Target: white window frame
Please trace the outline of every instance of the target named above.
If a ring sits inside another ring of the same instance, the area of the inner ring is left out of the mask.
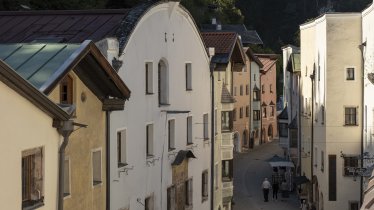
[[[203,116],[203,136],[204,140],[208,140],[209,138],[209,115],[208,113],[204,113]]]
[[[153,62],[151,61],[147,61],[149,62],[145,62],[145,93],[148,95],[154,94],[154,79]]]
[[[102,154],[102,148],[100,147],[101,148],[96,148],[91,150],[91,169],[92,177],[91,175],[92,181],[92,188],[100,186],[103,184],[103,175],[102,171],[103,167],[101,166],[103,166],[102,161],[103,161]],[[94,153],[96,152],[100,152],[100,180],[99,182],[101,183],[96,183],[95,185],[94,180],[95,182],[94,177],[94,159],[93,161]]]
[[[175,140],[176,128],[175,124],[176,122],[175,118],[170,118],[168,121],[168,151],[172,151],[175,150]]]
[[[154,124],[153,122],[151,123],[147,123],[146,126],[146,136],[145,134],[146,142],[145,140],[146,144],[145,146],[146,150],[146,157],[149,158],[154,156]],[[147,135],[150,134],[150,136]],[[147,149],[148,147],[148,151]],[[148,130],[149,129],[151,130]]]
[[[353,105],[351,106],[344,106],[343,109],[344,107],[343,114],[344,114],[343,121],[343,125],[346,126],[358,126],[359,124],[359,106],[355,106]],[[345,118],[346,116],[346,108],[354,108],[356,113],[355,112],[355,117],[356,123],[354,124],[346,124]]]
[[[192,117],[191,115],[186,118],[186,135],[187,145],[189,145],[193,144],[193,115]]]
[[[127,165],[127,146],[126,148],[127,142],[127,128],[120,128],[122,129],[118,129],[116,133],[117,141],[117,158],[118,168],[121,168]],[[120,150],[121,154],[121,159],[122,160],[118,161],[118,134],[121,133],[121,146]]]
[[[185,62],[185,72],[186,70],[185,74],[186,78],[185,77],[186,81],[185,81],[186,83],[186,91],[192,91],[193,89],[193,82],[192,78],[193,74],[192,69],[192,64],[191,62],[187,62],[186,64]]]
[[[349,82],[356,81],[356,71],[357,73],[356,68],[355,66],[346,66],[345,69],[345,75],[344,73],[345,79],[344,77],[345,81]],[[353,79],[348,78],[349,75],[348,72],[349,69],[353,69]]]

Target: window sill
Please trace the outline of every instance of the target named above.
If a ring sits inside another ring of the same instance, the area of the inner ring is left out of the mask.
[[[159,107],[170,106],[170,104],[166,103],[159,103]]]
[[[169,153],[170,152],[175,150],[177,148],[168,148]]]
[[[204,141],[207,141],[211,138],[208,137],[203,138]]]
[[[119,162],[118,165],[118,169],[122,168],[128,165],[129,164],[125,163]]]
[[[193,145],[193,142],[189,142],[188,144],[187,142],[187,146],[189,146]]]
[[[208,201],[208,196],[203,196],[202,199],[202,203],[206,201]]]
[[[31,201],[32,204],[27,205],[29,206],[23,206],[24,204],[22,205],[23,207],[22,206],[22,210],[33,210],[41,207],[45,205],[44,204],[43,199],[42,199],[38,201]]]
[[[355,127],[360,125],[357,124],[345,124],[342,126],[349,127]]]
[[[147,92],[144,94],[149,95],[154,95],[154,93],[149,93]]]
[[[93,181],[93,187],[100,186],[102,183],[102,181]]]
[[[64,193],[64,200],[70,198],[71,198],[71,194],[69,193]]]
[[[193,91],[193,89],[186,89],[186,91]]]
[[[192,210],[193,208],[193,206],[191,205],[185,205],[185,210]]]
[[[154,158],[154,155],[148,155],[147,154],[146,159],[149,159]]]

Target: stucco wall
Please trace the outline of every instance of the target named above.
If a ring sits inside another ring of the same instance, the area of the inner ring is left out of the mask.
[[[255,86],[259,89],[261,88],[260,75],[260,68],[258,64],[254,61],[252,59],[250,63],[251,69],[250,67],[251,77],[251,103],[251,123],[250,121],[251,128],[251,133],[253,136],[255,131],[259,132],[257,137],[255,136],[254,138],[255,146],[257,146],[260,144],[261,130],[261,116],[262,118],[261,111],[261,100],[257,101],[253,100],[253,90]],[[253,118],[254,114],[253,111],[257,109],[260,113],[260,119],[258,120],[254,120]],[[261,96],[261,90],[260,92],[260,98]]]
[[[155,210],[162,210],[166,208],[167,187],[172,185],[172,164],[178,151],[188,149],[192,150],[197,159],[188,159],[188,176],[193,179],[193,209],[209,209],[210,191],[208,201],[202,202],[201,189],[201,179],[203,170],[209,170],[209,184],[210,182],[210,140],[203,141],[203,114],[209,113],[209,131],[211,126],[209,60],[197,30],[190,16],[179,6],[173,7],[175,2],[160,4],[150,9],[140,20],[134,30],[122,55],[119,59],[124,63],[118,73],[132,92],[131,98],[126,104],[125,110],[111,114],[111,151],[117,151],[116,132],[126,128],[126,147],[128,168],[134,168],[127,173],[120,173],[117,164],[116,152],[111,153],[111,209],[125,208],[136,209],[143,209],[144,198],[152,194],[154,195]],[[169,72],[169,106],[163,106],[159,107],[157,89],[157,68],[160,60],[165,61]],[[146,160],[146,126],[149,122],[154,124],[154,158]],[[153,80],[154,94],[145,95],[145,62],[151,62],[153,67]],[[170,118],[175,120],[176,138],[175,146],[176,150],[168,152],[167,137],[167,122]],[[186,116],[193,116],[193,145],[186,146]],[[185,63],[192,63],[192,91],[185,91]],[[166,110],[173,111],[189,111],[189,113],[173,114],[167,114]],[[151,161],[155,158],[154,164],[147,164],[147,161]]]
[[[72,71],[70,74],[73,78],[74,82],[73,101],[76,106],[76,115],[74,121],[80,123],[88,125],[88,128],[81,128],[73,132],[70,137],[68,145],[66,149],[66,156],[70,161],[70,177],[71,195],[64,198],[64,209],[80,209],[84,210],[105,209],[106,201],[105,193],[106,187],[106,172],[105,121],[105,112],[102,111],[102,103],[80,79]],[[102,165],[101,167],[102,183],[98,185],[93,186],[92,175],[92,150],[101,150],[101,159]],[[60,87],[59,85],[49,94],[49,98],[53,100],[54,102],[59,103],[60,99],[59,98]],[[80,99],[83,92],[86,96],[86,101],[84,102]]]
[[[0,196],[1,209],[22,209],[22,184],[21,179],[22,163],[22,151],[38,147],[42,147],[44,152],[43,156],[44,162],[43,174],[44,180],[44,206],[38,209],[48,210],[57,208],[58,161],[58,150],[60,141],[60,137],[56,129],[52,127],[52,119],[47,115],[24,98],[4,84],[0,81],[0,90],[1,94],[0,101],[2,108],[0,111],[0,115],[2,119],[2,124],[0,128],[0,152],[3,158],[0,159],[0,164],[2,168],[0,175],[2,181]]]

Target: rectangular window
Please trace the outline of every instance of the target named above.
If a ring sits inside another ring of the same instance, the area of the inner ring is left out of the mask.
[[[249,117],[249,105],[247,105],[246,108],[246,117]]]
[[[349,201],[349,210],[359,210],[360,209],[359,206],[359,202],[357,201]]]
[[[249,85],[246,85],[246,95],[249,95],[250,90]]]
[[[290,145],[290,147],[293,148],[298,148],[297,145],[298,147],[297,130],[295,129],[291,129],[290,132],[291,137],[290,142],[291,140]]]
[[[257,121],[260,120],[260,110],[253,110],[253,120]]]
[[[236,109],[233,109],[233,121],[236,121],[236,117],[237,113],[236,114]]]
[[[185,183],[185,193],[186,201],[185,199],[186,203],[186,206],[192,206],[193,200],[193,190],[192,179],[188,179]]]
[[[324,169],[324,151],[321,151],[321,170],[323,173]]]
[[[265,92],[265,86],[263,85],[262,84],[261,88],[263,95]]]
[[[192,116],[188,116],[190,117],[187,117],[187,143],[188,145],[193,143],[192,132],[193,134],[192,130],[192,126],[193,124],[192,120]]]
[[[172,186],[167,189],[167,210],[176,210],[176,203],[175,194],[176,196],[175,186]]]
[[[272,85],[272,84],[271,83],[269,89],[271,94],[272,92],[273,94]]]
[[[228,111],[222,111],[221,114],[221,128],[222,132],[231,132],[233,127],[232,114],[232,112]]]
[[[243,118],[243,107],[240,107],[240,115],[239,113],[240,116],[238,117]]]
[[[218,115],[217,110],[215,110],[214,119],[214,131],[216,135],[218,132],[217,127],[217,123]]]
[[[146,94],[152,94],[154,93],[153,82],[153,64],[152,62],[149,62],[145,63],[145,72],[146,76],[145,80],[146,84]]]
[[[244,86],[240,85],[240,96],[244,95],[243,94],[243,87]]]
[[[152,210],[154,209],[154,205],[153,196],[148,196],[150,197],[145,198],[144,204],[145,210]]]
[[[288,127],[287,123],[278,123],[279,127],[279,136],[282,137],[288,137]]]
[[[256,74],[254,74],[254,81],[256,81]]]
[[[267,117],[267,112],[266,107],[263,107],[262,117],[265,118]]]
[[[355,174],[352,170],[352,169],[357,168],[359,164],[358,163],[358,158],[354,157],[344,157],[344,174],[342,175],[347,176],[353,176],[358,174]]]
[[[92,152],[92,174],[93,186],[98,185],[102,183],[102,174],[101,176],[102,169],[101,154],[101,150],[97,150]]]
[[[27,208],[34,209],[31,207],[35,206],[42,205],[44,198],[44,172],[43,167],[44,163],[43,148],[41,147],[22,151],[22,169],[21,173],[22,179],[22,205],[23,209]]]
[[[330,155],[328,156],[329,160],[328,170],[329,172],[328,179],[329,183],[329,187],[328,192],[329,190],[329,195],[328,200],[331,201],[336,201],[337,196],[335,195],[337,194],[336,191],[337,190],[336,183],[337,183],[336,176],[336,155]]]
[[[62,80],[60,84],[60,103],[63,104],[73,104],[73,79],[70,75],[66,75]]]
[[[203,172],[202,175],[202,201],[204,201],[208,200],[208,189],[209,191],[208,186],[208,170],[207,170]]]
[[[153,156],[153,136],[154,138],[153,124],[148,124],[146,127],[146,156],[148,157]]]
[[[186,90],[188,91],[192,90],[192,64],[190,63],[186,63],[185,67],[186,69],[185,68],[186,72]]]
[[[70,195],[70,162],[69,158],[66,158],[64,161],[64,197]]]
[[[237,87],[235,85],[233,92],[233,96],[236,96],[237,91]]]
[[[233,177],[233,160],[223,160],[222,163],[222,181],[231,181]]]
[[[345,125],[357,125],[357,112],[355,107],[346,107],[345,110]]]
[[[314,167],[316,167],[318,166],[318,150],[315,146],[314,151],[314,165],[313,163]]]
[[[355,80],[355,69],[353,68],[346,68],[346,80]]]
[[[208,130],[209,124],[209,116],[208,114],[204,114],[203,117],[203,130],[204,140],[205,140],[209,139],[209,128]]]
[[[324,124],[325,122],[325,109],[323,105],[321,107],[321,113],[322,115],[321,120],[321,124]]]
[[[168,150],[171,151],[175,149],[175,120],[173,119],[174,120],[169,120],[168,123]]]
[[[219,176],[218,175],[218,164],[215,164],[214,169],[214,178],[215,176],[214,184],[216,191],[218,188],[218,182],[219,184],[218,180]]]
[[[274,117],[275,111],[275,107],[273,106],[269,107],[271,108],[271,111],[270,116],[273,117]]]
[[[253,93],[253,100],[255,101],[259,101],[260,99],[260,94],[258,90],[254,90]]]
[[[127,165],[126,156],[126,130],[122,130],[117,132],[117,156],[118,168],[122,167]]]

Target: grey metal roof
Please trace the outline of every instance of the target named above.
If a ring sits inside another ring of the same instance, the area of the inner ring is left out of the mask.
[[[222,88],[221,99],[221,103],[235,103],[236,101],[229,91],[228,90],[226,86],[227,85],[223,85]]]
[[[217,30],[217,25],[213,24],[202,24],[201,29],[201,31],[205,32],[218,31],[235,32],[239,34],[244,45],[251,44],[263,44],[263,42],[258,34],[256,30],[247,30],[246,26],[242,24],[227,24],[221,25],[222,29],[221,30]]]
[[[46,82],[65,62],[81,45],[75,44],[54,44],[50,43],[48,44],[0,44],[0,59],[7,63],[9,65],[22,77],[33,85],[39,90]]]
[[[190,158],[196,158],[196,157],[191,150],[180,150],[177,155],[175,159],[171,165],[179,165],[185,160],[183,159]]]
[[[101,101],[108,97],[112,97],[122,99],[128,99],[130,96],[130,91],[96,46],[92,41],[86,41],[80,44],[42,43],[10,44],[0,44],[0,59],[10,66],[23,78],[44,94],[49,94],[66,74],[73,70],[78,76],[94,93]]]
[[[287,105],[278,116],[278,119],[281,119],[288,120],[288,114]]]

